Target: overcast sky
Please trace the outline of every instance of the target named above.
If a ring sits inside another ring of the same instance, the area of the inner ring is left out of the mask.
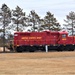
[[[75,0],[0,0],[0,7],[1,7],[3,3],[4,5],[4,3],[8,5],[8,7],[12,8],[10,9],[15,9],[15,8],[17,5],[21,7],[24,11],[24,13],[25,11],[27,15],[31,10],[35,10],[36,14],[37,12],[40,17],[44,17],[45,16],[47,11],[50,11],[53,15],[54,13],[55,19],[56,17],[58,21],[61,25],[62,24],[65,22],[63,20],[67,17],[65,16],[69,14],[69,12],[74,11],[75,13]]]

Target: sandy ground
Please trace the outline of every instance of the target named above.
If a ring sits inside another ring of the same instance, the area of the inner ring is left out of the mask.
[[[75,75],[75,51],[71,52],[47,52],[49,53],[42,52],[26,53],[0,53],[0,75]]]

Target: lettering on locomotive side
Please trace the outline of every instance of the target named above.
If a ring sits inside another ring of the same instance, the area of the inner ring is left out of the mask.
[[[38,39],[42,39],[42,37],[35,37]]]
[[[36,37],[29,37],[29,39],[36,39]]]
[[[25,40],[23,39],[27,40],[29,38],[27,37],[23,37],[20,39]]]
[[[41,37],[23,37],[20,39],[25,40],[35,40],[33,39],[41,40],[43,38]]]

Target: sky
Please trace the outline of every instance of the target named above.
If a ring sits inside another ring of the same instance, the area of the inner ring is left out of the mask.
[[[15,9],[15,8],[17,5],[22,8],[25,13],[26,11],[26,14],[29,14],[31,10],[35,10],[36,13],[42,18],[45,16],[47,11],[50,11],[53,15],[54,13],[54,16],[62,26],[65,22],[64,23],[64,19],[66,19],[66,15],[70,14],[69,13],[69,12],[74,11],[75,13],[75,0],[0,0],[0,6],[1,8],[2,4],[5,4],[3,3],[7,4],[7,6],[11,9]]]

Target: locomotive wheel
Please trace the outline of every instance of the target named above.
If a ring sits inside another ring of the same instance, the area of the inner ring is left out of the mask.
[[[69,51],[73,51],[75,50],[71,48],[70,50],[69,48]]]
[[[35,47],[31,47],[29,46],[25,48],[27,52],[34,52],[36,48]]]
[[[59,51],[63,51],[63,48],[58,47],[57,49],[58,53]]]
[[[25,51],[29,52],[30,48],[31,47],[27,47],[26,46]]]
[[[16,50],[18,52],[22,52],[22,48],[21,47],[17,47]]]
[[[67,51],[74,51],[74,46],[73,45],[69,45],[67,48]]]
[[[37,49],[35,47],[30,47],[29,52],[33,52]]]
[[[66,51],[70,51],[70,50],[67,46]]]

